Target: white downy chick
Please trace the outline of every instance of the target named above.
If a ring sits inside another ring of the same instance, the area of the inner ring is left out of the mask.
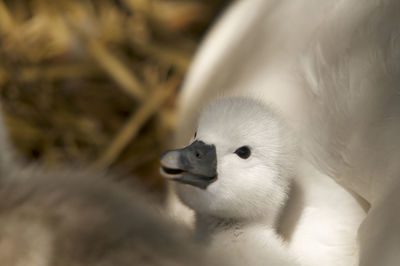
[[[265,105],[254,100],[241,98],[230,98],[217,101],[205,109],[200,116],[197,130],[190,145],[180,150],[173,150],[165,153],[161,159],[162,167],[161,172],[166,178],[177,181],[176,187],[179,198],[196,213],[196,228],[199,238],[208,243],[210,252],[223,255],[231,260],[232,265],[298,265],[296,260],[290,253],[276,232],[276,223],[286,201],[292,177],[293,143],[288,130],[276,114]]]

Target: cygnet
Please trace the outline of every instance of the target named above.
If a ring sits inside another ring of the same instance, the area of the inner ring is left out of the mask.
[[[162,167],[160,171],[163,176],[170,180],[176,181],[176,187],[179,198],[196,213],[196,230],[198,238],[206,244],[211,253],[221,254],[230,260],[230,265],[300,265],[277,234],[276,223],[287,200],[292,177],[293,151],[293,141],[285,125],[273,111],[265,105],[254,100],[242,98],[229,98],[219,100],[206,108],[200,117],[196,131],[190,145],[182,149],[168,151],[161,156]]]
[[[297,146],[298,141],[283,121],[280,114],[261,102],[244,97],[236,98],[228,98],[215,101],[201,113],[196,133],[191,145],[181,150],[177,150],[166,153],[162,159],[163,167],[161,171],[164,176],[173,180],[195,186],[191,187],[179,185],[175,186],[178,195],[183,202],[196,212],[196,226],[204,227],[198,220],[210,221],[204,213],[217,217],[229,219],[239,216],[238,223],[243,219],[249,219],[250,225],[254,225],[254,219],[258,225],[276,228],[287,240],[290,251],[302,265],[322,265],[343,266],[356,265],[358,260],[357,230],[366,213],[360,203],[354,196],[328,177],[317,170],[301,156]],[[197,165],[197,154],[201,157],[204,150],[211,154],[205,147],[214,147],[216,157],[203,157],[201,166]],[[205,182],[204,176],[212,177],[219,176],[214,182]],[[245,245],[240,249],[254,255],[257,249],[248,252]],[[259,256],[259,260],[269,261],[265,256]],[[193,173],[200,174],[202,178],[195,177]]]

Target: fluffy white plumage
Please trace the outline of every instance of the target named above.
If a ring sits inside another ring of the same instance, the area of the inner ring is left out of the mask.
[[[175,187],[180,199],[196,212],[196,228],[200,237],[210,240],[209,248],[212,253],[222,253],[240,265],[263,265],[268,262],[274,265],[322,265],[330,265],[341,266],[356,265],[358,250],[356,243],[356,231],[365,214],[359,203],[354,197],[328,177],[322,174],[302,159],[297,150],[295,138],[277,113],[273,112],[271,108],[260,102],[242,97],[221,99],[208,106],[201,114],[193,141],[201,141],[208,145],[214,145],[216,149],[218,178],[205,189],[200,189],[194,186],[178,184]],[[250,147],[251,155],[246,159],[240,158],[234,151],[243,146]],[[281,231],[290,242],[287,247],[276,233],[278,225]],[[284,224],[280,223],[279,219],[283,212]],[[291,198],[287,204],[288,193]]]
[[[212,216],[236,219],[256,219],[260,217],[270,224],[274,223],[278,213],[285,201],[290,179],[289,175],[293,162],[292,155],[289,151],[289,134],[277,117],[263,105],[251,100],[241,99],[224,99],[209,106],[201,115],[197,129],[196,140],[215,145],[217,156],[217,168],[218,178],[216,182],[212,183],[204,190],[189,186],[177,186],[178,192],[186,204],[200,213],[205,213]],[[251,156],[246,161],[233,152],[243,146],[248,146],[251,150]],[[247,109],[251,106],[251,110]]]
[[[298,136],[301,153],[312,172],[324,180],[324,176],[331,177],[346,189],[365,199],[371,207],[360,231],[361,256],[360,265],[396,265],[400,260],[398,253],[400,240],[400,215],[396,214],[400,200],[400,165],[397,161],[400,157],[400,93],[398,87],[400,76],[400,37],[400,2],[395,0],[337,1],[303,0],[297,1],[254,0],[236,2],[210,32],[197,55],[185,83],[180,102],[180,127],[177,134],[178,144],[186,143],[193,131],[199,111],[213,99],[222,95],[233,95],[257,98],[277,109],[293,131]],[[356,213],[354,219],[334,221],[349,225],[346,229],[354,235],[362,212],[349,194],[337,187],[339,200],[337,205],[327,202],[324,208],[336,210],[335,214],[327,215],[337,218],[347,213]],[[329,195],[321,195],[308,198],[310,206]],[[317,195],[323,188],[317,188],[313,193],[304,190],[304,195]],[[299,224],[308,227],[313,224],[300,219]],[[296,233],[310,232],[299,226]],[[353,206],[340,213],[341,208],[348,206],[346,202]],[[298,244],[310,244],[303,237]],[[306,188],[315,181],[301,183]],[[321,186],[334,188],[334,183]],[[329,226],[328,218],[325,225]]]
[[[178,194],[182,201],[196,212],[196,227],[199,238],[208,243],[209,250],[213,254],[221,254],[229,260],[229,265],[273,265],[280,266],[299,265],[295,259],[276,232],[276,223],[286,202],[292,175],[292,168],[294,161],[294,151],[290,134],[278,116],[271,110],[264,105],[253,100],[243,99],[225,99],[216,102],[203,111],[198,124],[196,136],[192,141],[201,141],[208,145],[215,145],[217,157],[217,179],[205,189],[201,189],[194,186],[178,183],[176,187]],[[248,147],[251,153],[248,158],[242,158],[235,153],[237,149],[244,146]]]

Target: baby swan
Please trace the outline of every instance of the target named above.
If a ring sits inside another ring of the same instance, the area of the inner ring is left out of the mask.
[[[190,145],[182,149],[169,151],[161,156],[161,172],[163,176],[176,182],[176,188],[179,199],[196,212],[196,229],[198,237],[208,244],[211,253],[217,253],[231,259],[231,265],[298,265],[297,261],[289,252],[276,232],[276,222],[286,201],[291,180],[291,170],[293,162],[292,140],[284,124],[275,113],[266,106],[254,100],[241,98],[229,98],[216,101],[205,109],[199,118],[197,130]]]

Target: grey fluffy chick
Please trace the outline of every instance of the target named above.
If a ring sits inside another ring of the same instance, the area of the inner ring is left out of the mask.
[[[201,265],[204,259],[201,247],[194,244],[189,233],[182,225],[175,223],[153,205],[139,190],[134,194],[121,186],[102,176],[90,172],[69,170],[50,173],[35,167],[21,167],[12,163],[7,142],[4,137],[4,131],[0,122],[0,159],[1,163],[0,190],[0,265],[15,266],[63,266],[154,265]]]

